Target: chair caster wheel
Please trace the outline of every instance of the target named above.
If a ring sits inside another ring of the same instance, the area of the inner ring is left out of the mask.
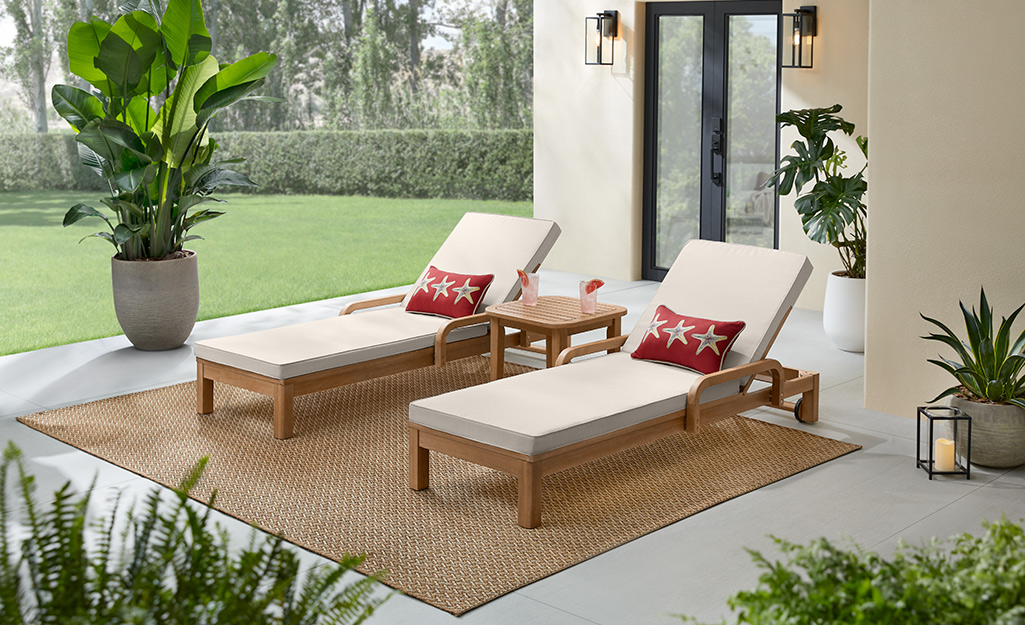
[[[804,420],[802,418],[802,410],[803,398],[799,398],[795,403],[793,412],[795,419],[799,422],[804,423]]]

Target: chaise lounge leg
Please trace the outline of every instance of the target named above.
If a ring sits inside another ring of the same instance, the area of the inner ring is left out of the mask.
[[[801,421],[805,423],[814,423],[818,421],[819,417],[819,373],[816,372],[811,374],[812,382],[812,389],[802,394]]]
[[[213,393],[214,381],[205,377],[204,364],[198,361],[197,366],[197,412],[200,414],[210,414],[213,410]]]
[[[529,529],[538,527],[541,523],[541,486],[542,468],[539,462],[523,462],[520,466],[518,477],[518,524],[522,527]]]
[[[429,449],[421,447],[419,443],[419,438],[420,432],[417,428],[409,427],[409,484],[411,489],[416,490],[422,490],[429,488]]]
[[[293,437],[293,430],[294,412],[293,408],[294,388],[292,384],[281,383],[275,387],[273,397],[273,423],[274,437],[278,439],[287,439]]]

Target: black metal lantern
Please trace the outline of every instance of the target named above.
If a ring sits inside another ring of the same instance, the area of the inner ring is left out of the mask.
[[[916,464],[927,472],[930,480],[936,475],[963,475],[970,480],[971,418],[958,408],[943,406],[923,406],[917,408],[917,441]],[[935,425],[942,422],[945,426],[942,435],[937,435]],[[927,435],[923,438],[923,420],[927,422]]]
[[[614,41],[618,34],[618,11],[612,10],[606,10],[593,17],[585,17],[585,65],[612,65],[614,60]]]
[[[782,15],[781,23],[783,48],[783,57],[781,66],[785,68],[812,68],[813,56],[813,40],[817,33],[817,6],[803,6],[794,13]]]

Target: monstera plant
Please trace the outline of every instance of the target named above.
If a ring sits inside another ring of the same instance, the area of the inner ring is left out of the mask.
[[[100,200],[108,211],[83,203],[75,204],[64,217],[65,227],[89,216],[105,220],[108,229],[88,236],[102,238],[115,246],[114,271],[115,307],[123,329],[134,344],[142,349],[165,349],[182,345],[196,319],[190,297],[181,293],[176,285],[156,285],[157,278],[133,276],[122,281],[130,291],[119,293],[119,273],[149,271],[176,276],[195,273],[195,253],[183,249],[184,242],[201,237],[189,233],[194,226],[223,214],[202,205],[219,201],[210,195],[223,186],[254,186],[246,176],[227,167],[236,161],[215,161],[216,143],[208,134],[209,123],[219,111],[243,99],[261,99],[253,95],[277,61],[276,56],[262,51],[231,64],[220,64],[211,54],[211,38],[206,28],[200,0],[169,0],[162,12],[158,0],[131,0],[121,6],[124,13],[112,24],[99,19],[74,23],[68,34],[69,69],[92,87],[87,91],[71,85],[54,85],[51,96],[54,108],[75,130],[81,161],[105,180],[109,196]],[[152,342],[144,336],[167,324],[169,311],[191,319],[182,338]],[[142,260],[184,261],[182,270],[130,268],[117,265]],[[141,328],[126,328],[128,309],[140,312]],[[198,277],[193,300],[198,311]],[[153,288],[140,294],[138,284]],[[191,277],[184,288],[192,288]]]
[[[843,269],[828,276],[823,311],[823,323],[826,334],[837,347],[845,351],[864,352],[865,286],[867,247],[867,205],[862,201],[868,187],[865,178],[868,154],[868,139],[862,136],[856,137],[856,143],[866,159],[865,165],[851,175],[846,175],[847,154],[837,146],[830,134],[837,132],[850,136],[854,133],[855,125],[839,116],[843,106],[836,104],[830,107],[786,111],[776,116],[776,120],[784,127],[793,126],[802,137],[791,145],[795,153],[781,158],[780,166],[765,183],[776,187],[780,196],[796,191],[795,207],[800,216],[805,233],[815,242],[830,245],[838,251]]]
[[[766,184],[776,186],[780,195],[788,195],[795,188],[798,194],[794,206],[800,215],[805,233],[815,242],[831,245],[837,249],[845,271],[849,277],[864,278],[866,266],[866,229],[867,207],[861,200],[868,188],[863,175],[867,164],[851,176],[843,175],[847,157],[845,152],[837,147],[829,133],[837,131],[850,136],[856,126],[836,114],[842,110],[842,105],[836,104],[830,107],[787,111],[776,116],[783,127],[793,126],[804,140],[792,143],[795,154],[782,157],[780,168],[776,170]],[[859,135],[855,141],[867,159],[868,139]],[[802,195],[805,185],[811,185],[810,190]]]

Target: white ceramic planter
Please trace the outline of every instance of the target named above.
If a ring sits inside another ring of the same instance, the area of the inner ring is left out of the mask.
[[[866,304],[865,287],[866,279],[844,277],[832,272],[827,278],[823,311],[823,325],[826,335],[837,348],[844,351],[862,353],[865,346],[865,310]]]
[[[157,351],[177,348],[187,340],[196,321],[199,299],[197,254],[186,250],[186,256],[178,259],[151,261],[126,261],[112,258],[112,279],[115,310],[120,325],[126,336],[137,349],[148,351]]]

